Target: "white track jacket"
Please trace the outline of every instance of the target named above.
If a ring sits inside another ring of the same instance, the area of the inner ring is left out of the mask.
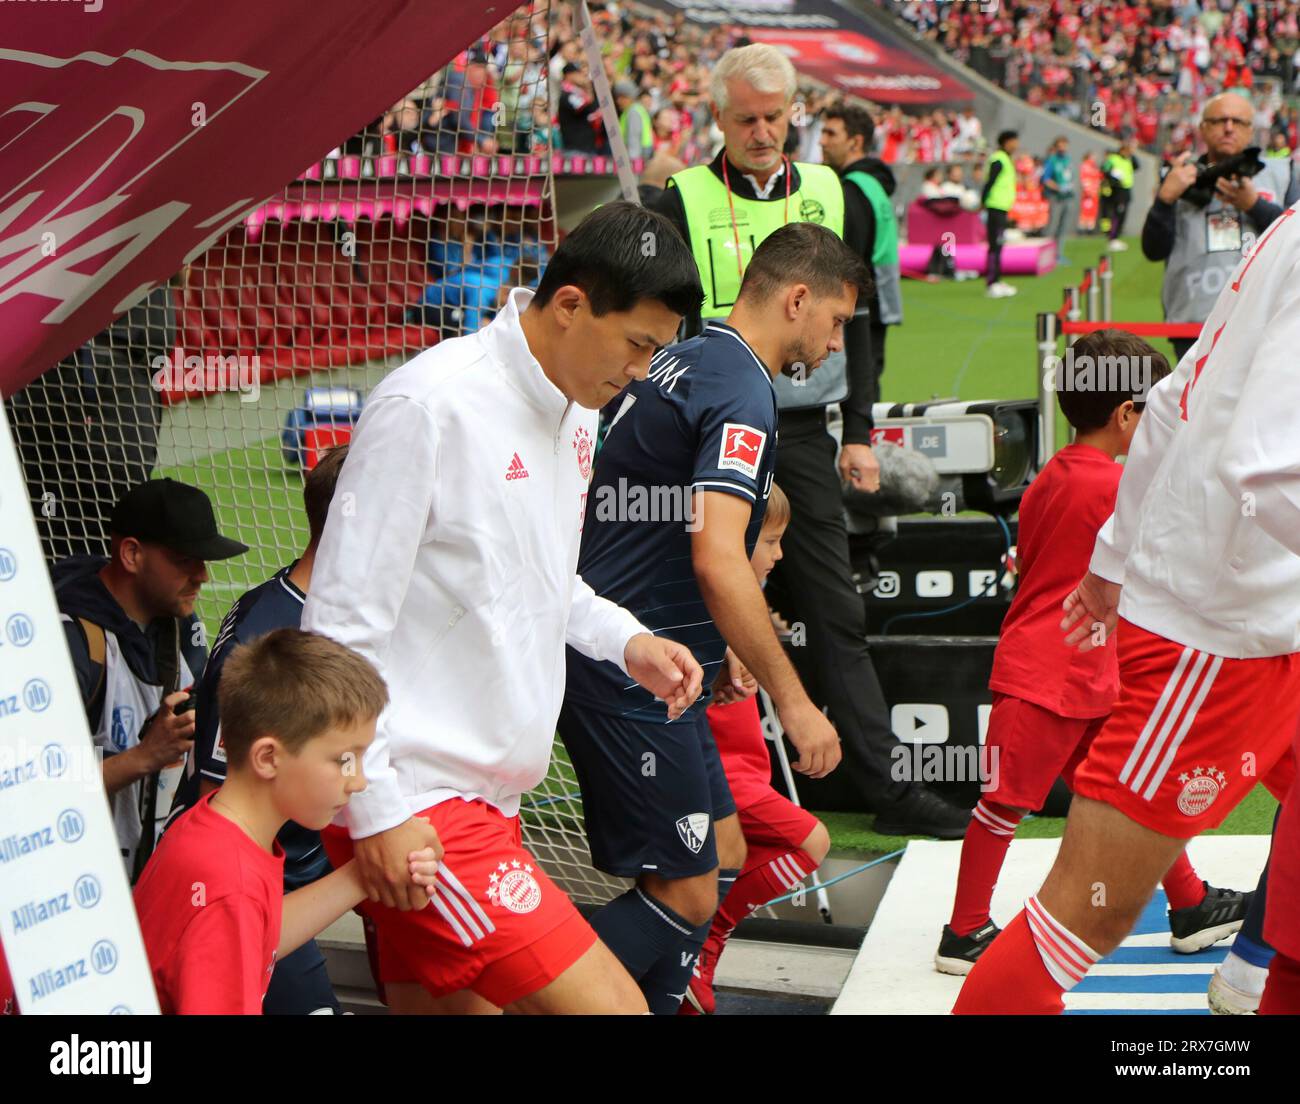
[[[1125,619],[1169,640],[1227,658],[1255,658],[1300,651],[1300,206],[1285,210],[1242,260],[1205,323],[1200,338],[1169,377],[1152,390],[1126,462],[1114,513],[1098,535],[1091,571],[1124,587],[1118,611]]]
[[[546,377],[527,345],[519,320],[533,293],[517,287],[493,323],[473,335],[441,342],[394,371],[372,392],[356,428],[315,561],[301,626],[331,637],[368,657],[384,677],[391,697],[363,766],[369,784],[337,819],[357,839],[391,828],[415,812],[451,798],[482,798],[510,817],[517,813],[522,795],[546,775],[565,684],[565,643],[589,657],[622,665],[628,638],[645,630],[633,616],[593,592],[576,574],[582,516],[597,430],[597,414],[570,402]]]

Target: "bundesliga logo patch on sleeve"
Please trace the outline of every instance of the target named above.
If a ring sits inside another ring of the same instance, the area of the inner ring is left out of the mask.
[[[767,435],[765,431],[741,424],[733,423],[725,423],[723,430],[723,434],[718,465],[720,469],[736,470],[752,479],[756,479],[760,460]]]

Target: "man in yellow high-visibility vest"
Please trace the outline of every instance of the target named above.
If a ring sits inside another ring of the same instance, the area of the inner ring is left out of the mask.
[[[1018,148],[1018,133],[1007,129],[998,135],[998,148],[989,159],[981,205],[985,208],[988,249],[986,276],[986,295],[992,299],[1016,295],[1017,289],[1001,280],[1001,255],[1004,235],[1016,194],[1016,173],[1013,160]]]
[[[1102,164],[1102,228],[1108,231],[1109,239],[1108,249],[1113,252],[1125,251],[1128,247],[1121,237],[1128,209],[1137,169],[1134,140],[1129,136],[1125,136],[1118,151],[1108,154]]]

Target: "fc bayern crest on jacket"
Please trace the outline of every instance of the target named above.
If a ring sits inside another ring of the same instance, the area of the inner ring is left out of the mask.
[[[589,481],[591,475],[593,454],[591,437],[586,427],[579,427],[575,433],[572,443],[576,453],[576,457],[580,475],[584,481]]]

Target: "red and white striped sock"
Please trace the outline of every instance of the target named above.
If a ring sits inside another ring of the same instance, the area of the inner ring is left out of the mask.
[[[755,909],[774,899],[792,892],[811,875],[818,865],[800,849],[791,849],[787,847],[751,847],[743,872],[721,904],[717,916],[733,928]]]
[[[1035,896],[1026,901],[1026,917],[1044,966],[1065,993],[1073,988],[1102,956],[1048,913]]]
[[[751,846],[743,871],[719,906],[705,944],[701,976],[711,986],[714,971],[728,939],[738,924],[757,908],[796,889],[817,868],[817,864],[802,850],[785,847],[771,847]]]
[[[950,927],[958,935],[967,935],[988,923],[991,898],[1008,849],[1021,817],[1019,810],[981,800],[974,809],[964,838]]]
[[[953,1010],[954,1014],[1059,1014],[1064,1011],[1063,994],[1074,986],[1100,956],[1048,914],[1036,898],[1030,898],[1025,907],[982,954],[966,978]]]

